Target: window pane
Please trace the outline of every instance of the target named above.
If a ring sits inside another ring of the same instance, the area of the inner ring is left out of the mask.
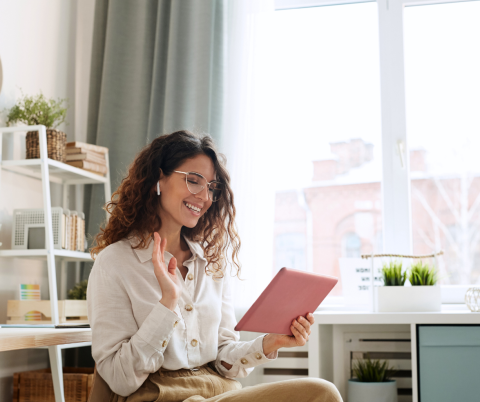
[[[442,249],[447,253],[439,260],[442,282],[446,284],[464,284],[477,283],[480,279],[480,160],[478,153],[480,142],[480,36],[480,1],[415,7],[405,9],[405,47],[408,137],[410,158],[414,252],[419,254],[430,253],[434,250]]]
[[[377,3],[364,3],[351,5],[298,9],[275,12],[275,68],[273,72],[277,85],[271,99],[276,111],[276,119],[272,123],[272,136],[271,151],[267,156],[272,170],[270,177],[276,187],[275,214],[275,238],[273,275],[283,266],[332,275],[340,277],[338,259],[343,256],[354,256],[379,250],[382,227],[381,214],[381,164]],[[337,295],[341,295],[341,284],[333,292]]]

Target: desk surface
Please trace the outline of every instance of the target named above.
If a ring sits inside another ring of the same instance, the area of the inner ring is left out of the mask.
[[[364,311],[320,310],[314,313],[315,320],[317,324],[480,324],[480,313],[473,313],[468,310],[443,310],[440,312],[412,312],[390,313],[376,313]]]
[[[77,329],[29,328],[0,328],[0,351],[4,351],[38,347],[47,346],[86,342],[91,342],[92,338],[91,333],[91,329],[87,328]]]

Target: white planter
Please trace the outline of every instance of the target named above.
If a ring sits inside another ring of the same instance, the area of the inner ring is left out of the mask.
[[[441,311],[441,288],[438,286],[383,286],[375,288],[376,312],[437,312]]]
[[[352,379],[348,381],[348,402],[398,402],[397,389],[397,385],[396,380],[392,380],[384,382],[373,383],[363,382],[359,382],[356,380]]]

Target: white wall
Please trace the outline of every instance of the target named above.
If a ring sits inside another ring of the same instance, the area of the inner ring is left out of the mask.
[[[88,99],[89,76],[94,0],[0,0],[0,57],[2,61],[4,77],[3,88],[0,94],[0,111],[11,107],[21,94],[20,89],[29,96],[42,92],[46,97],[69,98],[69,110],[67,114],[67,124],[59,128],[66,132],[68,141],[86,139],[86,115]],[[0,192],[0,221],[3,225],[0,235],[1,248],[8,249],[11,245],[12,210],[16,208],[42,208],[41,182],[2,170]],[[6,322],[6,300],[18,298],[18,284],[23,283],[40,283],[42,290],[42,299],[49,299],[46,262],[23,259],[0,259],[0,323]],[[0,356],[0,401],[12,400],[12,376],[14,372],[49,367],[47,350],[30,350],[2,352]],[[3,139],[3,158],[24,158],[24,137],[14,139],[10,135]],[[52,185],[52,206],[62,205],[59,185]],[[79,207],[82,195],[78,188],[76,194],[72,191],[72,208]],[[0,117],[0,126],[5,126],[5,112]]]

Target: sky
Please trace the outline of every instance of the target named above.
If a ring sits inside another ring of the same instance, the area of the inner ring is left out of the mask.
[[[275,116],[272,128],[275,136],[272,164],[283,174],[273,176],[277,190],[308,186],[312,177],[312,161],[330,156],[328,142],[360,138],[375,145],[375,158],[381,159],[380,117],[380,90],[378,44],[378,16],[376,2],[345,5],[277,11],[274,18],[274,81],[279,84],[271,94]],[[410,148],[425,147],[432,166],[441,166],[448,170],[455,170],[461,161],[467,167],[480,171],[480,158],[476,158],[476,149],[480,149],[480,39],[480,1],[449,4],[407,7],[404,13],[404,33],[408,143]],[[293,169],[282,169],[286,160]],[[452,149],[461,146],[461,151],[455,154]]]

